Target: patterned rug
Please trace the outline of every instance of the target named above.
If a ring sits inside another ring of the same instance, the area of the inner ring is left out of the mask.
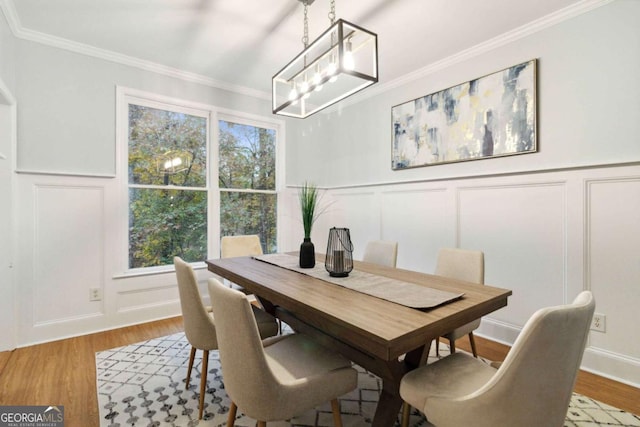
[[[114,427],[137,426],[147,427],[168,426],[225,426],[230,401],[225,392],[222,380],[218,353],[213,350],[210,354],[207,393],[203,420],[198,421],[199,380],[201,359],[196,358],[189,390],[184,390],[190,347],[183,333],[168,336],[97,353],[96,358],[98,400],[101,427]],[[358,388],[340,398],[343,423],[345,427],[370,426],[382,385],[381,379],[357,366],[358,370]],[[573,394],[565,425],[567,427],[618,426],[640,426],[640,417],[628,413],[581,395]],[[271,427],[316,427],[333,426],[330,404],[326,403],[292,420],[267,424]],[[413,411],[410,423],[412,427],[427,427],[431,426],[419,412]],[[242,427],[254,427],[256,421],[238,412],[236,425]],[[441,356],[448,354],[448,346],[440,345]],[[429,364],[437,359],[433,354],[429,356]]]

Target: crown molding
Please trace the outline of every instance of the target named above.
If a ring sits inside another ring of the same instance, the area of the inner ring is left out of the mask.
[[[0,9],[4,15],[14,36],[18,38],[129,66],[182,80],[261,99],[271,100],[271,93],[213,79],[196,73],[190,72],[102,49],[62,38],[23,28],[14,5],[14,0],[0,0]],[[615,0],[584,0],[538,19],[520,27],[419,69],[386,83],[376,85],[348,100],[342,101],[341,106],[351,105],[434,73],[538,32],[610,3]]]
[[[368,98],[381,94],[390,90],[430,75],[447,68],[526,37],[613,2],[615,0],[584,0],[550,14],[503,34],[469,48],[388,82],[376,85],[360,93],[348,101],[343,101],[342,106],[360,102]]]
[[[14,36],[21,39],[38,43],[93,57],[104,60],[179,79],[191,83],[195,83],[260,99],[271,100],[271,93],[258,90],[217,80],[195,73],[118,53],[32,30],[23,28],[20,22],[13,0],[0,0],[0,9],[4,13],[5,17]]]
[[[15,7],[12,1],[6,0],[0,0],[0,9],[5,17],[11,31],[14,36],[18,37],[18,33],[21,26]]]

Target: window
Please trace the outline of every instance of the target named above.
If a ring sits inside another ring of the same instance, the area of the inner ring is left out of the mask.
[[[158,97],[131,90],[119,89],[120,108],[119,133],[124,147],[123,161],[126,165],[127,215],[126,235],[127,263],[126,269],[139,269],[172,265],[174,256],[179,256],[189,262],[198,262],[219,256],[219,243],[222,236],[244,234],[259,234],[265,254],[277,251],[278,194],[277,181],[277,152],[279,123],[262,120],[242,114],[222,113],[206,106],[187,104],[172,99],[160,102]]]
[[[138,268],[172,264],[176,255],[188,261],[201,261],[207,257],[207,204],[208,200],[207,175],[207,150],[208,120],[206,116],[153,108],[142,105],[129,104],[128,160],[129,212],[129,268]]]
[[[219,166],[218,176],[220,192],[220,226],[221,236],[231,235],[256,234],[260,236],[264,253],[275,253],[277,249],[276,229],[277,215],[276,170],[276,130],[224,120],[218,120]]]

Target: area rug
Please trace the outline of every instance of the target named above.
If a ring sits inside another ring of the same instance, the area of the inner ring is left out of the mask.
[[[203,421],[198,419],[198,407],[201,359],[196,357],[189,388],[185,391],[185,383],[190,347],[183,333],[168,336],[97,353],[96,362],[98,400],[101,427],[114,427],[137,426],[147,427],[170,426],[225,426],[230,402],[225,392],[217,351],[210,352],[207,391]],[[339,398],[344,427],[370,426],[382,384],[378,377],[357,366],[358,372],[358,389]],[[581,395],[573,394],[565,425],[567,427],[619,426],[640,426],[640,417],[631,414]],[[287,421],[268,423],[269,427],[316,427],[333,426],[330,404],[326,403],[295,418]],[[417,411],[413,411],[410,421],[412,427],[428,427],[432,425]],[[255,426],[256,422],[238,411],[236,425],[242,427]],[[448,355],[448,346],[440,345],[440,356]],[[435,354],[430,354],[428,363],[436,361]]]

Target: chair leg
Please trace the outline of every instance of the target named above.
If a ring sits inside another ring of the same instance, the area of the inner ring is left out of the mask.
[[[340,406],[339,401],[336,399],[332,399],[331,402],[333,416],[334,424],[335,427],[342,427],[342,424]]]
[[[474,337],[473,332],[471,332],[468,334],[470,342],[473,355],[476,358],[478,358],[478,356],[475,341]]]
[[[188,367],[188,370],[186,380],[185,389],[186,391],[189,387],[190,382],[190,378],[192,371],[192,369],[196,353],[196,348],[192,346],[191,349]]]
[[[266,422],[264,421],[258,421],[257,423],[257,427],[266,427]]]
[[[403,402],[402,410],[402,414],[401,427],[408,427],[411,407],[407,402]]]
[[[208,349],[203,351],[202,367],[200,388],[199,411],[199,420],[203,419],[204,401],[206,390],[207,381],[208,363],[209,353]]]
[[[237,407],[235,403],[231,401],[231,405],[229,411],[227,422],[227,427],[234,427],[235,423],[235,420],[237,412]]]
[[[450,354],[454,354],[456,352],[455,341],[456,340],[449,340],[450,352]]]
[[[435,339],[436,347],[436,357],[439,357],[439,344],[440,342],[439,337]]]

